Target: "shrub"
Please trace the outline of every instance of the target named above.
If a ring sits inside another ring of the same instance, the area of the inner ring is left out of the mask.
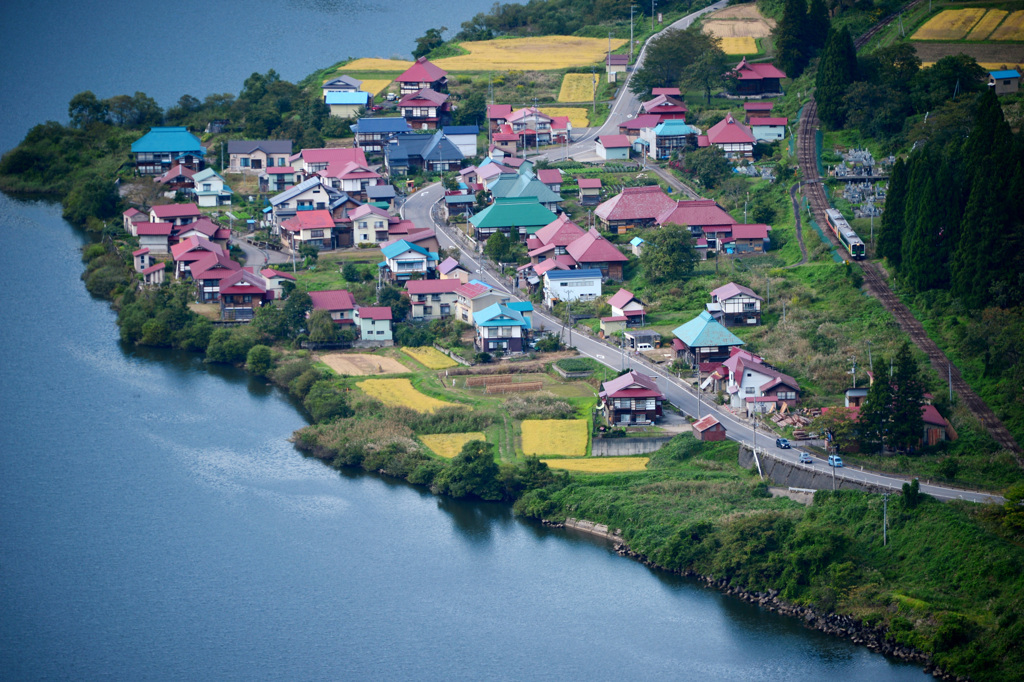
[[[246,362],[247,369],[258,376],[267,376],[272,368],[273,364],[271,349],[265,345],[255,345],[248,351]]]
[[[556,362],[556,366],[567,372],[573,372],[592,371],[597,369],[601,366],[593,359],[584,357],[574,357],[572,358],[565,358]]]
[[[316,422],[330,421],[337,418],[351,416],[352,412],[342,388],[332,380],[321,380],[312,384],[303,403],[306,408]]]

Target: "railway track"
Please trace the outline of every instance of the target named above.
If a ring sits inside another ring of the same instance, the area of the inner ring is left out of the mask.
[[[970,387],[963,379],[959,371],[926,333],[921,323],[891,289],[877,264],[867,261],[852,261],[861,267],[867,288],[894,316],[899,326],[924,353],[940,376],[948,376],[955,391],[999,445],[1013,452],[1020,466],[1024,466],[1021,456],[1021,449],[1008,430],[991,409]],[[803,190],[813,215],[820,225],[826,225],[825,210],[830,208],[818,170],[817,160],[816,135],[819,125],[816,101],[812,100],[804,107],[798,128],[798,161],[803,177]],[[899,16],[897,12],[884,19],[854,41],[855,48],[860,49],[876,34]],[[838,247],[838,251],[847,262],[851,260],[849,254],[829,230],[822,230],[829,240]],[[922,0],[915,0],[904,7],[904,11],[911,8]]]

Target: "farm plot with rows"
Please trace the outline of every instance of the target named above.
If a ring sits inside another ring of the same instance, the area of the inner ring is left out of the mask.
[[[986,13],[985,8],[966,8],[968,9],[945,10],[930,19],[913,34],[912,40],[962,40]]]
[[[558,98],[558,102],[586,102],[592,100],[594,91],[598,78],[597,74],[569,73],[564,76]]]
[[[461,433],[421,435],[420,440],[432,451],[439,456],[450,459],[458,455],[465,444],[473,440],[486,441],[485,434],[481,432],[469,432]]]
[[[588,109],[580,107],[543,107],[543,113],[553,116],[568,116],[571,124],[575,129],[589,126]]]
[[[436,399],[419,392],[412,385],[409,379],[403,378],[399,379],[370,379],[359,382],[355,385],[365,393],[388,405],[408,407],[419,412],[431,413],[445,407],[451,407],[455,404]]]
[[[1024,10],[1019,10],[1011,13],[998,27],[989,37],[990,40],[999,41],[1024,41]],[[1018,56],[1017,61],[1023,61],[1024,57]]]
[[[522,444],[524,454],[529,456],[542,455],[558,455],[570,457],[581,457],[587,454],[588,437],[586,420],[573,419],[571,420],[523,420],[522,425]]]
[[[433,370],[446,369],[455,366],[459,364],[443,353],[432,347],[427,346],[425,347],[403,347],[402,351],[418,361],[428,368]]]
[[[595,458],[569,459],[541,459],[552,469],[559,469],[582,473],[614,473],[644,471],[649,461],[649,457],[599,457]]]
[[[388,374],[405,373],[411,370],[393,358],[381,355],[344,353],[337,352],[321,354],[317,358],[339,374],[345,376],[358,376]]]

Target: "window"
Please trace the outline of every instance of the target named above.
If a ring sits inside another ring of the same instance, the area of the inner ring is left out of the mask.
[[[378,335],[383,335],[385,333],[384,330],[379,330],[375,333]]]
[[[756,389],[753,387],[747,387],[744,392],[748,395],[752,395],[754,394]]]
[[[242,296],[242,302],[245,303],[251,303],[253,297],[249,294],[247,294]]]
[[[250,167],[250,159],[248,158],[241,158],[240,161],[240,166],[244,168],[246,168]]]
[[[442,304],[440,307],[440,314],[442,315],[446,315],[450,314],[450,306],[447,304]]]
[[[431,315],[433,312],[433,306],[427,305],[423,307],[423,314],[426,315]]]
[[[203,183],[203,188],[202,186],[203,191],[207,191],[207,192],[212,190],[212,184],[210,183]]]
[[[440,301],[440,295],[438,294],[432,294],[431,296],[431,300],[436,302],[439,301]]]

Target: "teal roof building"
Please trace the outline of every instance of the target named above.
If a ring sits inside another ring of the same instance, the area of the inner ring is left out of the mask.
[[[521,234],[529,235],[556,220],[557,216],[531,196],[522,198],[496,198],[494,203],[470,218],[470,222],[476,229],[477,239],[485,239],[495,232],[500,231],[508,234],[513,226],[518,228]]]
[[[132,153],[182,154],[187,153],[193,153],[201,156],[205,155],[205,151],[198,137],[189,132],[186,127],[154,127],[142,137],[131,145]]]
[[[673,345],[679,355],[692,356],[699,350],[701,363],[728,359],[731,347],[744,346],[744,342],[720,323],[708,311],[703,311],[700,315],[673,330],[673,333],[677,340]]]

